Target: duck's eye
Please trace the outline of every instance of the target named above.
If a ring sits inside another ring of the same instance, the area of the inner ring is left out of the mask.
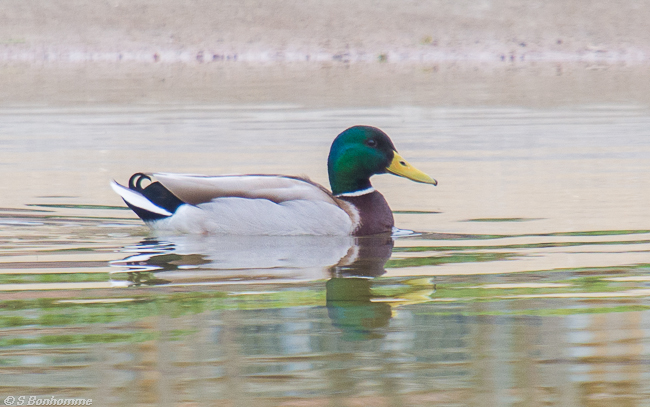
[[[370,147],[376,147],[377,145],[377,141],[374,139],[369,139],[366,141],[366,145]]]

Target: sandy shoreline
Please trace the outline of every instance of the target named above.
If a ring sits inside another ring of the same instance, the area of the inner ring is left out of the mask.
[[[646,67],[590,69],[545,64],[525,69],[484,70],[440,65],[436,68],[423,66],[390,66],[362,64],[347,66],[318,66],[301,64],[260,66],[241,63],[189,67],[184,64],[145,66],[136,63],[110,64],[85,63],[74,65],[36,67],[29,65],[0,66],[0,107],[29,106],[62,106],[128,104],[292,104],[320,108],[344,106],[384,106],[403,105],[426,106],[496,106],[551,107],[618,104],[650,106],[650,78]]]
[[[363,0],[352,3],[336,0],[328,2],[196,1],[191,3],[170,1],[34,1],[7,0],[0,11],[0,20],[7,22],[0,27],[0,106],[144,103],[293,103],[319,106],[342,105],[368,106],[398,104],[443,105],[503,105],[548,106],[619,103],[650,105],[650,33],[646,23],[650,14],[650,3],[621,4],[610,2],[551,1],[526,6],[515,0],[400,2]]]

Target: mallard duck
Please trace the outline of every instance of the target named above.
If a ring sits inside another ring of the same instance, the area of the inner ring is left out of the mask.
[[[407,163],[397,152],[390,138],[378,128],[367,126],[354,126],[340,133],[333,142],[328,159],[328,174],[332,192],[306,178],[280,175],[233,175],[211,176],[158,173],[136,173],[130,179],[127,188],[112,180],[111,187],[141,219],[154,230],[170,233],[231,234],[244,235],[344,235],[361,236],[392,232],[394,224],[392,212],[383,195],[371,187],[370,176],[377,174],[390,173],[423,183],[437,185],[437,181]],[[150,182],[146,187],[141,186],[143,181]]]

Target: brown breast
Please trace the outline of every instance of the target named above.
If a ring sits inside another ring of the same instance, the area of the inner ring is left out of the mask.
[[[356,236],[362,236],[382,233],[391,232],[394,225],[394,220],[392,212],[384,197],[381,193],[375,191],[368,194],[357,196],[342,196],[337,197],[355,206],[359,213],[360,221],[360,225],[352,234]]]

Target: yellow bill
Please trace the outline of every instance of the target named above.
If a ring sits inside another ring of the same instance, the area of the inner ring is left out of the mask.
[[[407,178],[414,181],[428,184],[437,185],[437,181],[425,173],[417,169],[410,164],[399,155],[395,151],[394,157],[390,165],[386,168],[388,172],[400,176]]]

